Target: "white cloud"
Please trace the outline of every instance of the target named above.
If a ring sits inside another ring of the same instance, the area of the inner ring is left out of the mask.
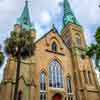
[[[42,35],[43,37],[44,31],[45,30],[43,30],[38,22],[36,22],[34,26],[35,26],[36,30],[36,34],[37,34],[36,38],[39,39]]]
[[[87,42],[87,44],[89,44],[94,41],[94,34],[96,29],[100,24],[100,8],[98,7],[100,3],[100,0],[81,0],[81,3],[80,0],[69,0],[71,5],[72,9],[74,12],[81,25],[83,26],[84,30],[85,38]]]
[[[44,24],[47,24],[51,22],[51,17],[48,11],[45,11],[41,13],[40,16],[40,22]]]
[[[80,0],[71,0],[71,4],[74,11],[79,19],[82,23],[82,24],[86,24],[90,25],[93,24],[97,24],[98,22],[99,20],[100,22],[100,8],[98,7],[99,3],[98,1],[100,0],[81,0],[81,2],[80,4]]]
[[[87,45],[90,45],[94,40],[94,34],[90,32],[91,31],[87,28],[85,28],[84,32],[85,38]]]

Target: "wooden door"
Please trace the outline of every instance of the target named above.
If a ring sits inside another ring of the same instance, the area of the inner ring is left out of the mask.
[[[61,95],[57,94],[53,97],[53,100],[61,100],[62,99]]]

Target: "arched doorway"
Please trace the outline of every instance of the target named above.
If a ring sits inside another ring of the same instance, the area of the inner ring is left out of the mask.
[[[57,94],[53,96],[53,100],[62,100],[62,96],[59,94]]]
[[[19,91],[18,94],[18,100],[22,100],[22,91]]]

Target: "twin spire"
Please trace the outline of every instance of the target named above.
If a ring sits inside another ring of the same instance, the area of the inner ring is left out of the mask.
[[[21,15],[18,19],[16,24],[23,26],[21,27],[28,30],[33,29],[34,29],[30,19],[29,10],[28,5],[28,1],[26,0],[25,3],[25,5],[23,11]],[[78,24],[79,26],[79,24],[76,18],[73,13],[69,3],[68,0],[64,0],[64,13],[63,22],[64,26],[68,24],[69,23]]]
[[[64,26],[69,23],[71,23],[79,25],[79,24],[75,16],[74,15],[74,14],[68,1],[69,0],[64,0],[64,13],[63,22]]]
[[[26,0],[25,3],[25,5],[23,11],[21,15],[18,19],[16,24],[23,26],[21,27],[27,30],[29,30],[33,28],[33,26],[30,19],[29,10],[28,5],[28,1]]]

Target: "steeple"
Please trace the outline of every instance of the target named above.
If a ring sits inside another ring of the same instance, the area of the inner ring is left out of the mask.
[[[26,0],[25,3],[25,5],[23,11],[21,15],[18,19],[16,24],[21,25],[23,29],[29,30],[34,28],[33,27],[30,19],[30,18],[28,5],[28,1]]]
[[[63,22],[64,26],[69,23],[78,24],[79,26],[79,24],[75,16],[74,15],[70,5],[68,1],[69,0],[64,0],[64,13]]]

